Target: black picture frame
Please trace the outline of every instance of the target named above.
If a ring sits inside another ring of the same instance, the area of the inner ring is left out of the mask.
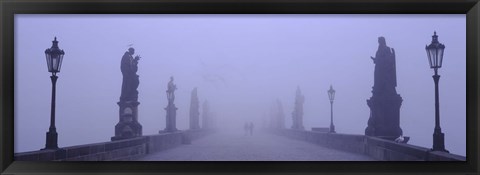
[[[320,174],[383,174],[387,173],[396,174],[479,174],[478,155],[480,151],[479,142],[479,105],[478,101],[479,89],[478,84],[479,76],[479,19],[480,13],[478,0],[319,0],[248,0],[244,1],[224,0],[111,0],[104,1],[86,0],[2,0],[0,4],[1,20],[0,67],[0,113],[0,173],[5,174],[85,174],[89,173],[100,174],[115,174],[119,173],[140,174],[162,173],[167,174],[210,174],[214,173],[229,174],[307,174],[311,173]],[[14,14],[466,14],[467,24],[467,124],[467,161],[451,162],[305,162],[183,162],[39,162],[13,161],[14,147],[14,20]]]

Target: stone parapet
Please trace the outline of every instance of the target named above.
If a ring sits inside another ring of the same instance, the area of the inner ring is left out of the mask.
[[[375,137],[360,135],[348,134],[326,133],[311,131],[287,129],[272,129],[268,131],[277,135],[285,136],[294,139],[301,140],[320,145],[326,147],[350,152],[360,154],[364,154],[378,160],[387,161],[466,161],[466,157],[445,152],[431,151],[431,149],[404,143],[399,143],[392,141]]]
[[[29,152],[17,153],[13,156],[15,161],[119,161],[132,160],[150,153],[161,151],[185,144],[189,143],[190,140],[194,140],[198,138],[207,135],[213,131],[200,129],[198,130],[179,131],[170,133],[164,133],[115,141],[106,142],[82,145],[61,148],[57,150],[42,150]]]

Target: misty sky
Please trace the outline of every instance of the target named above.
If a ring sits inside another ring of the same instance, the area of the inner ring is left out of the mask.
[[[59,47],[65,51],[62,68],[57,83],[56,124],[59,135],[58,142],[60,147],[108,141],[114,134],[114,127],[118,122],[118,108],[122,79],[120,68],[120,59],[131,43],[141,57],[139,64],[139,122],[143,125],[143,135],[155,134],[165,128],[166,87],[170,76],[174,76],[177,87],[175,103],[177,107],[177,129],[187,129],[191,90],[197,86],[200,102],[208,100],[222,127],[241,130],[245,121],[254,121],[260,128],[263,118],[267,117],[272,103],[277,98],[282,101],[286,118],[286,126],[290,128],[296,87],[300,87],[305,97],[304,112],[304,126],[309,130],[313,127],[328,127],[330,122],[330,105],[327,93],[330,85],[337,91],[334,106],[334,122],[337,133],[364,134],[370,112],[366,102],[372,95],[374,65],[370,57],[375,55],[378,45],[377,38],[384,35],[388,46],[396,50],[397,82],[397,91],[403,98],[400,114],[400,125],[405,136],[410,136],[410,144],[431,148],[434,123],[434,93],[433,70],[429,68],[425,46],[430,43],[434,30],[439,36],[439,41],[446,46],[443,66],[440,70],[440,114],[442,131],[445,135],[445,147],[452,153],[466,156],[466,15],[24,15],[15,15],[15,152],[38,150],[45,147],[45,137],[50,121],[51,82],[45,59],[44,50],[51,47],[53,38],[57,36]]]

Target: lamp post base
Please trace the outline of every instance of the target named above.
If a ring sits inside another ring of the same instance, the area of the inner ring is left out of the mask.
[[[46,147],[43,149],[41,150],[52,149],[58,149],[58,143],[57,145],[58,136],[57,131],[56,133],[55,129],[50,129],[46,134]]]
[[[441,131],[436,131],[435,133],[434,131],[433,138],[433,146],[432,151],[440,151],[449,153],[447,152],[450,152],[446,150],[444,144],[444,133],[439,132]]]
[[[328,132],[332,133],[335,133],[335,127],[332,123],[332,125],[330,125],[330,131]]]

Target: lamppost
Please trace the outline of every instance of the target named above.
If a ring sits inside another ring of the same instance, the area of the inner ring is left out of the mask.
[[[56,73],[60,72],[60,70],[64,54],[63,50],[59,49],[58,44],[56,37],[55,38],[53,42],[52,40],[52,47],[45,50],[46,59],[48,70],[48,71],[52,73],[51,79],[52,83],[52,88],[51,111],[51,118],[49,130],[46,134],[46,147],[43,149],[58,149],[58,146],[57,141],[58,135],[56,131],[55,122],[55,100],[56,84],[57,78]]]
[[[335,128],[333,124],[333,101],[335,97],[335,91],[332,87],[332,86],[331,84],[329,91],[328,89],[328,94],[331,105],[331,118],[330,129],[330,133],[335,133]]]
[[[441,68],[442,64],[445,46],[438,41],[438,35],[437,37],[436,32],[435,30],[433,37],[432,35],[432,40],[431,44],[425,47],[427,54],[430,66],[434,71],[435,74],[432,76],[434,80],[435,86],[435,125],[433,137],[433,146],[432,150],[434,151],[438,151],[449,152],[445,149],[444,142],[444,135],[441,131],[440,125],[439,106],[439,95],[438,84],[440,76],[438,75],[437,68]]]

